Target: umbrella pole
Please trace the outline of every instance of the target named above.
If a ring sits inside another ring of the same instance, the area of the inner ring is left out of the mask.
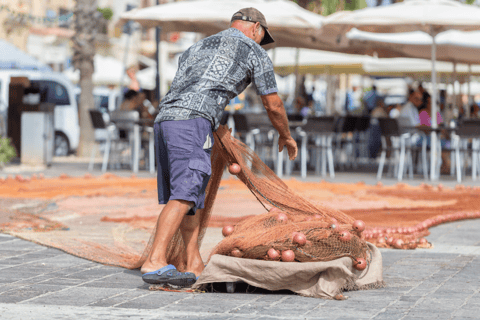
[[[471,64],[469,64],[468,67],[468,71],[467,82],[468,80],[467,86],[468,84],[467,91],[467,102],[466,117],[467,119],[471,117],[470,111],[471,101]]]
[[[453,100],[452,107],[452,111],[456,110],[457,106],[456,105],[456,100],[457,98],[455,86],[456,85],[457,75],[456,68],[457,64],[455,61],[453,64],[453,77],[452,86],[453,92],[452,90]]]
[[[432,87],[431,104],[432,102],[431,115],[431,125],[432,129],[437,129],[437,107],[436,98],[437,94],[436,85],[436,71],[435,67],[436,55],[436,49],[435,34],[432,34],[432,53],[431,51],[432,59],[432,73],[431,77]],[[435,130],[432,130],[431,135],[431,158],[430,177],[432,181],[437,179],[436,167],[437,153],[437,147],[436,149],[437,141],[437,136]]]

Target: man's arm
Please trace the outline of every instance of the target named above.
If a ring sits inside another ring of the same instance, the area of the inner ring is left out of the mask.
[[[279,151],[280,153],[283,149],[286,145],[290,160],[296,159],[297,153],[297,145],[295,140],[291,136],[289,128],[287,116],[284,107],[283,103],[277,93],[270,93],[272,94],[263,95],[261,96],[262,102],[266,110],[270,120],[272,124],[279,134]]]

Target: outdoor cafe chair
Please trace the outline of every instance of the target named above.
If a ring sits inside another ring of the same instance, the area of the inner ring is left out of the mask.
[[[243,142],[259,156],[262,161],[266,163],[274,161],[275,156],[274,139],[275,141],[274,129],[266,113],[235,113],[231,115],[234,123],[234,135]]]
[[[381,140],[382,144],[380,161],[377,173],[377,180],[381,180],[386,159],[387,152],[390,152],[390,169],[393,165],[393,174],[397,176],[399,181],[402,180],[404,172],[405,163],[408,167],[411,179],[413,176],[413,161],[411,151],[411,135],[408,131],[404,132],[400,127],[398,119],[390,118],[377,118],[381,133]]]
[[[480,120],[463,120],[458,126],[452,136],[453,149],[455,150],[455,165],[457,177],[457,182],[461,183],[462,177],[462,172],[464,176],[466,169],[465,161],[467,154],[471,153],[472,180],[476,181],[477,174],[480,170]]]
[[[335,158],[339,160],[339,166],[343,169],[346,163],[353,165],[354,159],[355,141],[355,137],[354,133],[357,127],[357,116],[346,115],[341,117],[336,120],[335,133],[336,131],[335,140]]]
[[[333,146],[332,142],[335,135],[335,118],[331,116],[326,116],[324,117],[309,117],[306,124],[301,127],[302,135],[300,151],[301,165],[301,175],[304,179],[307,175],[307,166],[308,150],[312,150],[312,155],[309,159],[315,159],[315,166],[316,174],[320,174],[320,161],[321,163],[321,172],[322,176],[326,175],[327,162],[331,179],[335,177],[334,167]]]
[[[110,152],[111,152],[112,143],[115,139],[115,132],[116,128],[114,124],[105,122],[103,113],[97,110],[91,109],[89,112],[93,127],[95,130],[95,142],[99,147],[99,149],[103,149],[102,172],[106,172],[109,161]],[[89,165],[89,171],[92,171],[94,166],[94,159],[96,152],[96,148],[92,148],[92,150]]]

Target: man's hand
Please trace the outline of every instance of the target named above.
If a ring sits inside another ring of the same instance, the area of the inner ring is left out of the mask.
[[[271,94],[261,96],[262,102],[264,105],[268,115],[274,127],[278,132],[280,137],[278,142],[279,148],[279,152],[283,151],[284,146],[286,145],[290,160],[294,160],[297,155],[297,145],[295,140],[291,137],[288,122],[287,116],[284,108],[283,103],[277,93],[273,93]]]
[[[288,154],[290,160],[294,160],[297,156],[297,152],[298,150],[296,141],[291,137],[287,138],[279,137],[278,146],[279,144],[279,152],[282,152],[285,145],[287,148]]]

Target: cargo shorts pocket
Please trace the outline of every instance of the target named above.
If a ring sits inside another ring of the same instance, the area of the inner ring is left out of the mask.
[[[190,169],[199,171],[205,175],[211,176],[211,165],[203,161],[195,159],[196,160],[190,160],[189,163],[189,167]]]

